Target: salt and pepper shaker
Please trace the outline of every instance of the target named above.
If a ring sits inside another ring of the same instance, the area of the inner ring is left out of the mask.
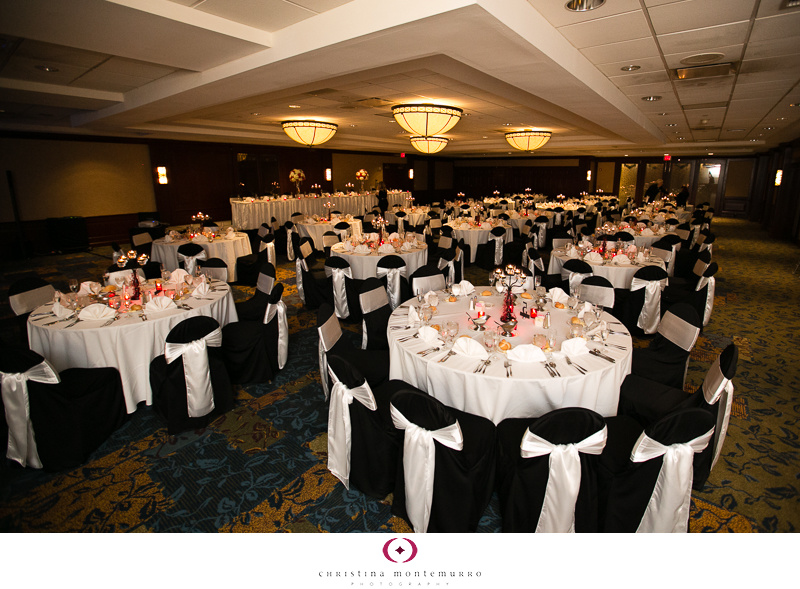
[[[550,311],[546,312],[543,321],[543,328],[546,329],[550,329],[551,325]]]
[[[470,311],[474,311],[475,309],[475,297],[474,297],[470,299],[469,305],[469,309]]]

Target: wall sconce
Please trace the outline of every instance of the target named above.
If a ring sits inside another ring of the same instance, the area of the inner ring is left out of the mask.
[[[158,181],[159,184],[164,185],[168,184],[167,170],[165,166],[161,166],[156,168]]]
[[[331,181],[332,179],[332,169],[330,168],[326,168],[325,171],[325,180],[327,181]]]
[[[587,181],[591,181],[592,174],[591,170],[589,170],[587,171],[587,175],[586,177]]]
[[[414,172],[413,168],[410,168],[408,171],[408,175],[409,179],[413,180],[414,178]]]
[[[774,181],[775,186],[780,186],[782,181],[782,170],[780,169],[776,171],[775,182]]]

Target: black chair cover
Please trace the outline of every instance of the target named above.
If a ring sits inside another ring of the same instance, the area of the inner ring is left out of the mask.
[[[646,292],[645,288],[641,288],[634,291],[629,291],[625,298],[621,311],[618,317],[629,331],[633,334],[640,336],[644,334],[643,330],[638,327],[638,321],[644,305]],[[667,271],[657,266],[646,266],[636,271],[634,278],[647,281],[660,281],[668,278]]]
[[[268,262],[262,262],[256,284],[256,290],[253,296],[245,301],[236,303],[235,305],[239,321],[263,321],[264,315],[269,299],[269,295],[275,283],[275,279],[276,275],[274,266]]]
[[[214,278],[218,275],[224,276],[224,278],[218,278],[221,280],[228,281],[228,267],[224,260],[220,258],[210,258],[204,261],[202,260],[198,261],[198,266],[202,272],[207,269],[213,274],[212,278]]]
[[[362,348],[369,350],[389,350],[387,335],[388,322],[392,312],[385,286],[378,278],[366,278],[361,285],[359,292],[359,303],[361,308],[363,333]],[[380,301],[380,305],[374,303],[376,299]]]

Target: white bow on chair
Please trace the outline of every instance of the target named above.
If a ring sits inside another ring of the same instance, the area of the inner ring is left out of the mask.
[[[208,414],[215,409],[207,351],[207,346],[216,347],[221,346],[222,340],[221,328],[217,328],[202,338],[184,344],[167,342],[165,346],[165,358],[168,365],[182,356],[187,395],[187,408],[189,417],[200,417]]]
[[[347,297],[345,277],[352,279],[352,269],[348,267],[346,268],[333,268],[325,266],[325,274],[332,279],[332,288],[334,296],[334,305],[336,317],[345,318],[349,317],[350,313]],[[380,268],[378,268],[378,277],[380,277]]]
[[[278,366],[282,369],[285,365],[288,355],[288,323],[286,307],[285,303],[281,300],[274,304],[270,303],[267,306],[264,321],[265,325],[272,321],[277,314],[278,326]]]
[[[187,273],[192,276],[194,275],[198,260],[207,260],[207,255],[205,249],[199,253],[193,256],[188,256],[178,252],[177,256],[179,261],[184,262],[184,267]]]
[[[660,311],[661,293],[666,285],[667,279],[657,280],[644,280],[633,276],[630,289],[631,292],[645,288],[645,294],[644,303],[637,322],[637,326],[643,330],[645,334],[652,334],[656,333],[661,318]]]

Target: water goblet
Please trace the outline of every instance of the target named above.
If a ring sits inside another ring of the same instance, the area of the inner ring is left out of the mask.
[[[458,323],[454,321],[449,321],[445,323],[445,327],[447,342],[450,347],[454,344],[456,339],[458,335],[459,330]]]
[[[484,345],[489,353],[490,355],[497,344],[497,334],[494,330],[490,329],[486,329],[483,333],[483,341]]]
[[[607,326],[605,326],[600,330],[600,334],[603,344],[603,348],[605,349],[606,348],[607,340],[609,336],[609,330]]]
[[[78,287],[78,283],[77,279],[70,279],[69,278],[68,285],[72,293],[77,293]]]
[[[603,305],[598,304],[594,306],[593,310],[595,314],[597,321],[600,321],[601,317],[603,313],[604,309]]]

